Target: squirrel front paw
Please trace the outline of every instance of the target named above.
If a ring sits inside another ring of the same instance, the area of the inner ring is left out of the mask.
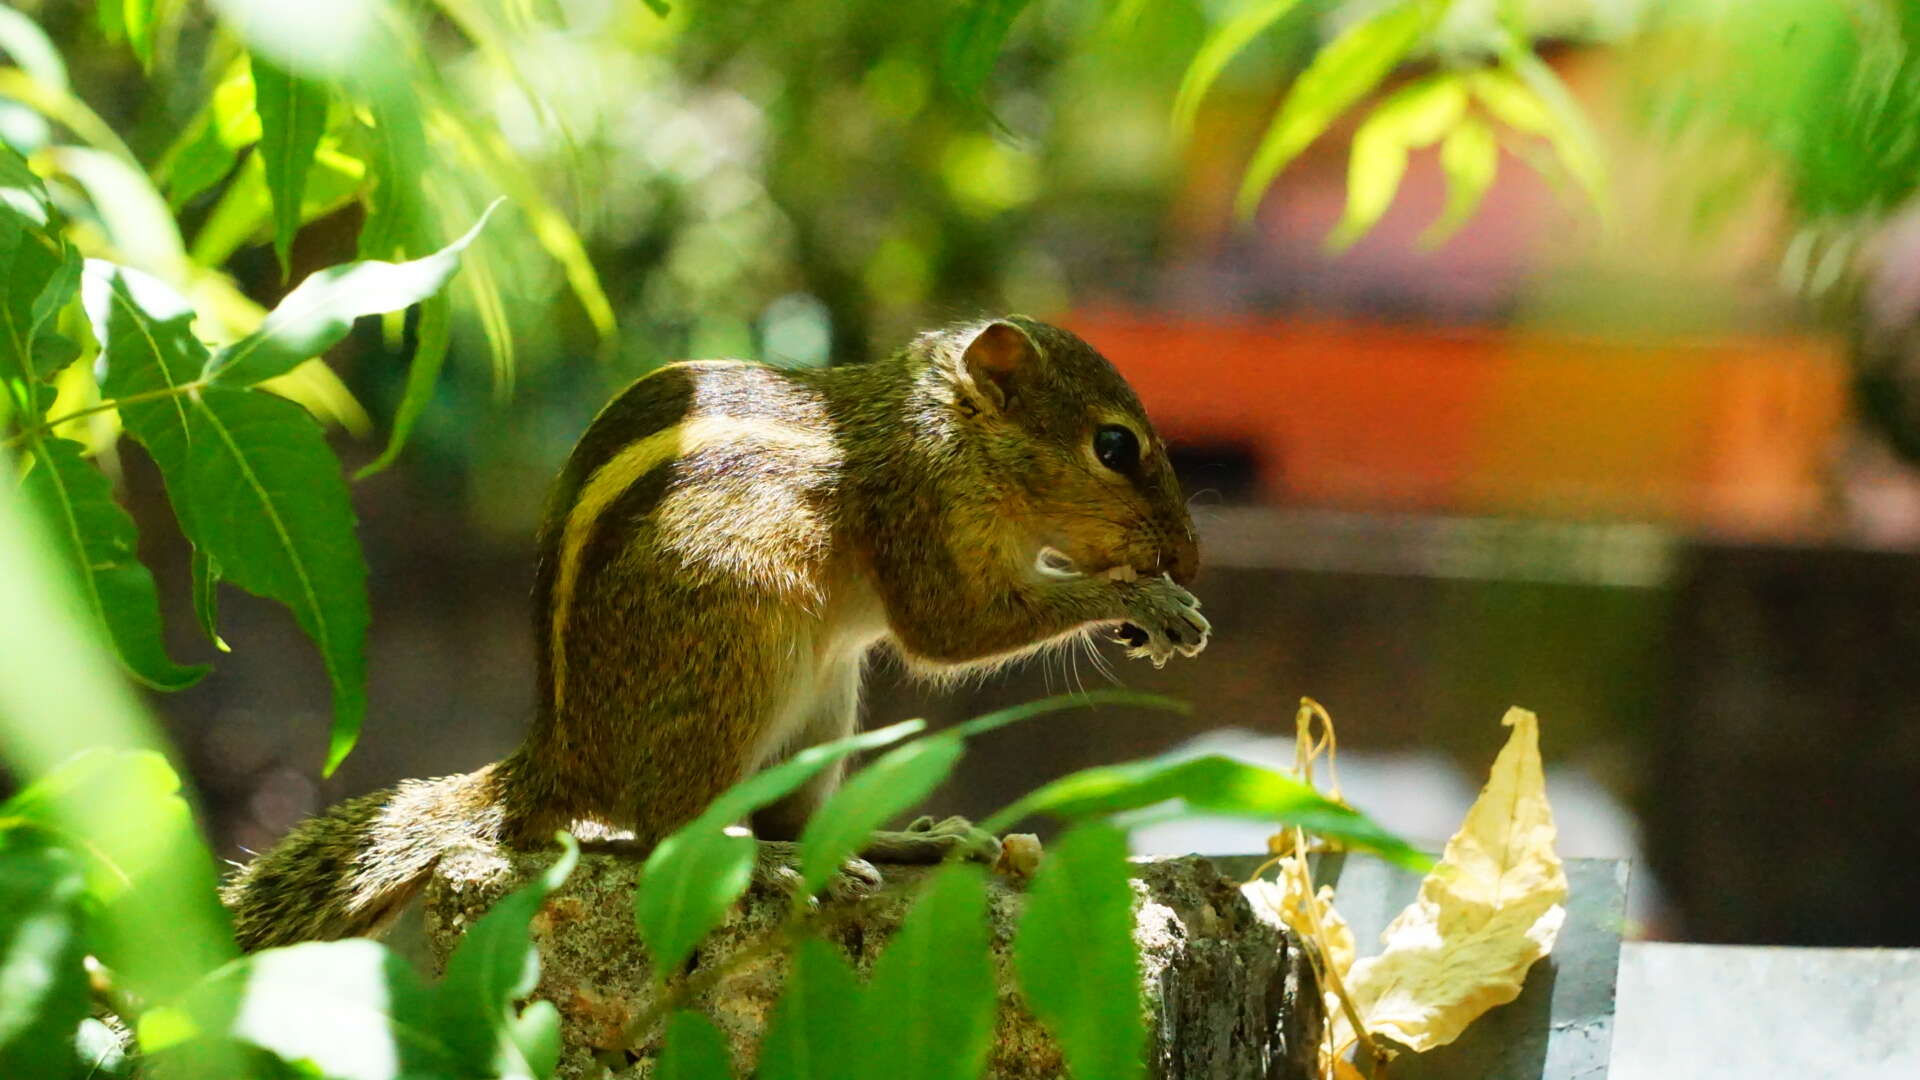
[[[1208,642],[1211,625],[1198,611],[1201,602],[1167,575],[1125,583],[1130,592],[1127,604],[1127,620],[1112,635],[1113,640],[1124,646],[1129,657],[1150,659],[1159,669],[1175,654],[1191,657],[1202,651]]]

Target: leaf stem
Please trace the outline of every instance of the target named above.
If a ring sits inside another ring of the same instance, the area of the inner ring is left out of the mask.
[[[74,420],[123,407],[176,396],[197,391],[208,385],[208,379],[197,379],[188,382],[106,400],[29,426],[0,442],[0,447],[10,449],[29,440],[50,432],[56,427]]]

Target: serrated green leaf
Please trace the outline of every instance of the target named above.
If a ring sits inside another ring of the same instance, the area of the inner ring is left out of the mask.
[[[293,1065],[309,1064],[322,1075],[339,1080],[392,1080],[419,1075],[470,1076],[436,1025],[429,992],[409,963],[374,941],[353,939],[303,944],[258,952],[232,963],[209,976],[188,998],[187,1012],[200,1032],[226,1032]]]
[[[288,71],[254,53],[252,61],[256,106],[262,125],[259,151],[273,209],[275,250],[284,276],[290,272],[291,242],[300,225],[307,177],[326,124],[330,92],[326,86]]]
[[[163,180],[168,203],[177,209],[233,172],[241,150],[261,138],[261,124],[255,105],[251,66],[240,62],[214,89],[208,102],[180,138],[163,154],[155,176]]]
[[[1353,103],[1376,86],[1401,61],[1433,23],[1438,8],[1428,0],[1406,0],[1354,24],[1317,53],[1286,95],[1245,173],[1235,204],[1241,217],[1251,218],[1271,180]]]
[[[1426,247],[1433,247],[1445,242],[1471,217],[1493,182],[1498,165],[1499,149],[1491,128],[1476,117],[1467,117],[1448,135],[1441,148],[1440,159],[1448,190],[1446,204],[1440,216],[1421,234],[1420,243]]]
[[[450,345],[452,313],[451,300],[442,293],[422,302],[415,334],[415,344],[401,400],[395,414],[387,446],[377,458],[356,472],[355,479],[360,480],[384,470],[395,461],[431,400]]]
[[[893,742],[924,729],[924,722],[916,719],[803,750],[790,759],[746,779],[723,793],[700,817],[657,844],[645,863],[635,897],[635,921],[639,936],[651,954],[654,978],[661,983],[672,976],[709,931],[719,924],[749,883],[758,848],[752,837],[729,835],[724,829],[792,792],[821,769],[849,754]]]
[[[1026,1004],[1060,1044],[1071,1075],[1079,1080],[1122,1080],[1143,1075],[1147,1031],[1142,999],[1142,977],[1134,936],[1133,893],[1129,880],[1125,834],[1108,824],[1090,823],[1075,826],[1050,846],[1029,890],[1013,947],[1014,966]]]
[[[667,1020],[664,1046],[651,1074],[655,1080],[730,1080],[734,1076],[729,1048],[724,1036],[705,1015],[682,1009],[672,1014]]]
[[[0,372],[28,381],[47,377],[74,358],[66,348],[74,343],[47,330],[52,317],[69,302],[78,284],[80,257],[53,226],[44,187],[13,152],[0,145]]]
[[[356,262],[316,272],[294,289],[266,318],[254,333],[217,353],[207,370],[207,377],[221,382],[247,386],[286,373],[303,362],[317,356],[345,337],[357,317],[406,308],[438,293],[458,269],[461,255],[486,224],[494,207],[490,207],[466,234],[432,255],[406,263]]]
[[[1191,134],[1193,120],[1202,101],[1229,62],[1262,33],[1299,6],[1299,0],[1264,0],[1238,10],[1232,16],[1212,30],[1196,52],[1185,71],[1172,108],[1172,122],[1175,131],[1183,138]]]
[[[220,652],[230,652],[231,648],[218,633],[218,585],[221,577],[218,565],[211,556],[196,547],[191,557],[192,598],[197,621],[208,639]]]
[[[965,750],[960,737],[950,734],[916,740],[893,750],[861,769],[811,816],[801,836],[801,871],[806,891],[811,894],[823,888],[848,858],[857,855],[874,829],[919,802],[949,775]]]
[[[539,1034],[543,1042],[545,1020],[534,1019],[535,1031],[520,1032],[513,1003],[531,993],[539,980],[539,957],[529,938],[529,924],[550,894],[564,883],[578,861],[578,844],[564,832],[559,838],[563,853],[537,878],[500,901],[464,934],[448,963],[434,998],[439,1032],[458,1059],[483,1075],[540,1075],[522,1049],[518,1036]]]
[[[859,1075],[859,1059],[853,1049],[872,1037],[864,1024],[861,988],[850,966],[835,947],[814,937],[801,941],[792,955],[787,982],[771,1016],[761,1044],[756,1080],[855,1080]],[[904,1068],[914,1063],[896,1062]]]
[[[1286,774],[1219,755],[1185,758],[1158,758],[1081,770],[1039,788],[988,819],[981,827],[996,833],[1033,814],[1045,814],[1070,820],[1117,813],[1178,799],[1193,811],[1302,827],[1354,847],[1373,851],[1408,868],[1425,870],[1431,860],[1357,810],[1325,798],[1307,784]]]
[[[345,481],[315,422],[299,406],[273,395],[199,382],[208,352],[190,333],[191,308],[165,284],[132,270],[90,260],[83,282],[83,300],[108,363],[107,392],[121,399],[140,392],[177,391],[157,400],[124,404],[120,411],[128,431],[146,447],[162,471],[171,503],[189,540],[216,560],[226,581],[287,605],[322,653],[334,691],[334,719],[326,768],[330,774],[355,743],[365,711],[366,568],[357,539]]]
[[[66,1080],[78,1072],[73,1037],[89,1007],[88,979],[81,963],[86,951],[81,900],[85,893],[85,872],[77,857],[63,848],[35,843],[9,843],[0,837],[0,934],[0,1075],[15,1080]]]
[[[197,682],[209,670],[203,665],[175,665],[165,650],[157,592],[152,574],[138,559],[135,521],[114,500],[110,481],[84,458],[82,445],[65,439],[42,437],[29,443],[34,465],[23,481],[28,498],[36,505],[60,556],[64,559],[104,638],[110,641],[128,671],[145,684],[161,690],[180,690]]]
[[[941,58],[942,72],[949,85],[963,101],[978,103],[983,99],[985,86],[992,74],[1012,26],[1031,0],[972,0],[950,25],[943,43]]]
[[[921,1080],[976,1080],[982,1074],[991,1048],[998,1003],[990,946],[985,871],[976,865],[954,864],[941,868],[924,888],[895,936],[875,962],[865,996],[869,1015],[863,1029],[870,1033],[871,1076],[884,1077],[901,1063],[914,1063],[914,1075]]]
[[[1409,149],[1430,145],[1444,136],[1459,121],[1466,108],[1467,96],[1461,77],[1449,73],[1434,76],[1412,83],[1393,94],[1374,109],[1353,137],[1349,167],[1347,200],[1343,217],[1327,241],[1330,250],[1344,251],[1375,225],[1390,206],[1404,173]]]

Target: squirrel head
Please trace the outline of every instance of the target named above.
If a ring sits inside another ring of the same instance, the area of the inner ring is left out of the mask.
[[[943,361],[952,385],[958,437],[986,461],[996,516],[1023,526],[1022,557],[1032,559],[1039,574],[1170,575],[1177,583],[1188,584],[1198,570],[1198,551],[1192,522],[1165,448],[1134,393],[1114,366],[1081,338],[1065,330],[1020,316],[1009,316],[944,334]]]

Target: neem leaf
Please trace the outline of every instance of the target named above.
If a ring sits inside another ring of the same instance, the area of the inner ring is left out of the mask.
[[[1300,0],[1264,0],[1235,11],[1233,15],[1214,29],[1196,52],[1183,76],[1172,111],[1174,130],[1183,136],[1191,134],[1193,120],[1204,97],[1230,61],[1262,33],[1299,5]]]
[[[1039,812],[1070,819],[1115,813],[1179,799],[1191,810],[1302,827],[1357,848],[1371,850],[1402,865],[1424,870],[1431,861],[1358,811],[1322,796],[1309,785],[1283,773],[1219,755],[1177,759],[1159,758],[1082,770],[1045,785],[989,818],[981,828],[998,833],[1023,818]]]
[[[283,275],[289,272],[290,244],[299,227],[308,172],[326,125],[330,93],[324,85],[299,77],[256,54],[251,57],[256,106],[262,126],[259,149],[272,202],[275,229],[274,245]]]
[[[1133,892],[1129,880],[1125,834],[1108,824],[1091,823],[1075,826],[1051,846],[1032,883],[1014,944],[1014,965],[1027,1004],[1059,1042],[1073,1076],[1081,1080],[1120,1080],[1143,1075],[1147,1031],[1142,999],[1142,978],[1134,938]]]
[[[529,924],[551,893],[564,883],[578,861],[578,845],[571,836],[561,833],[562,854],[540,876],[502,900],[466,932],[449,961],[435,998],[439,1030],[452,1050],[468,1066],[493,1076],[535,1072],[519,1042],[513,1003],[529,994],[538,982],[539,958],[529,938]]]
[[[24,489],[41,513],[51,540],[72,571],[79,592],[130,673],[155,689],[176,690],[192,685],[208,672],[204,665],[177,666],[166,654],[156,587],[152,575],[136,556],[137,535],[134,521],[115,500],[107,477],[84,459],[82,445],[62,438],[39,438],[29,444],[35,465],[23,480]]]
[[[79,279],[80,258],[58,232],[49,227],[53,218],[44,187],[14,152],[0,144],[0,322],[0,373],[42,379],[72,359],[65,349],[41,344],[43,326],[72,296]]]
[[[342,1080],[392,1080],[411,1075],[469,1076],[445,1040],[447,1032],[437,1027],[428,989],[408,962],[374,941],[353,939],[303,944],[253,953],[214,972],[190,993],[186,1009],[201,1032],[223,1032],[272,1053],[289,1064],[312,1067],[325,1076]],[[142,1043],[149,1041],[143,1016]]]
[[[893,750],[862,768],[811,816],[801,836],[801,871],[807,893],[818,892],[849,857],[856,855],[874,829],[917,803],[948,776],[965,750],[960,737],[950,734],[917,740]]]
[[[459,257],[484,226],[499,202],[495,201],[467,233],[431,256],[399,264],[376,261],[356,262],[315,272],[286,296],[254,333],[219,352],[207,369],[208,377],[232,384],[251,384],[283,374],[331,347],[345,336],[357,317],[402,309],[437,294],[459,267]]]
[[[74,1036],[89,1007],[89,993],[82,958],[86,951],[81,900],[85,892],[85,872],[76,856],[59,846],[30,844],[0,844],[0,956],[0,1074],[14,1080],[62,1080],[75,1074]]]
[[[415,336],[415,345],[400,403],[395,413],[387,446],[377,458],[356,472],[355,479],[360,480],[384,470],[398,457],[418,420],[430,402],[450,346],[452,310],[451,301],[444,293],[422,301]]]
[[[948,28],[942,51],[941,65],[947,81],[962,99],[971,102],[979,102],[1013,23],[1029,4],[1030,0],[973,0]]]
[[[1236,200],[1241,217],[1251,217],[1270,181],[1330,125],[1349,105],[1374,88],[1411,49],[1432,24],[1438,9],[1430,0],[1412,0],[1387,7],[1349,27],[1316,54],[1288,92],[1249,164]]]
[[[998,999],[991,958],[984,869],[970,864],[951,864],[939,870],[923,890],[896,935],[876,961],[866,995],[869,1018],[864,1027],[873,1043],[869,1048],[878,1070],[889,1070],[905,1062],[915,1063],[915,1075],[926,1080],[977,1080],[990,1052]]]
[[[852,1080],[860,1074],[856,1048],[872,1036],[864,1023],[861,988],[850,966],[835,947],[815,937],[802,940],[792,955],[786,986],[775,1006],[761,1044],[756,1080]],[[919,1062],[895,1062],[902,1068],[915,1068]]]
[[[1468,101],[1463,78],[1447,72],[1418,81],[1395,92],[1372,111],[1352,139],[1345,213],[1326,243],[1335,252],[1348,248],[1377,223],[1391,204],[1404,173],[1409,150],[1437,142],[1459,122]]]
[[[729,1080],[734,1075],[728,1046],[724,1037],[707,1017],[697,1012],[682,1010],[672,1014],[667,1021],[664,1047],[651,1072],[654,1080]]]
[[[335,715],[326,770],[330,773],[355,744],[365,709],[366,566],[357,540],[345,480],[317,425],[300,406],[266,393],[203,383],[198,377],[206,362],[206,349],[189,331],[193,312],[171,288],[137,271],[89,260],[82,297],[107,360],[106,392],[117,398],[173,390],[154,400],[126,403],[119,409],[129,432],[145,445],[162,471],[172,505],[189,540],[216,562],[225,580],[287,605],[320,650],[334,689]]]
[[[635,900],[636,930],[651,954],[654,978],[662,983],[677,971],[701,939],[724,919],[728,910],[748,886],[758,846],[751,837],[727,834],[726,827],[789,793],[827,765],[851,753],[886,744],[925,728],[923,721],[909,721],[804,750],[787,761],[748,778],[722,794],[705,813],[658,844],[645,862]]]

